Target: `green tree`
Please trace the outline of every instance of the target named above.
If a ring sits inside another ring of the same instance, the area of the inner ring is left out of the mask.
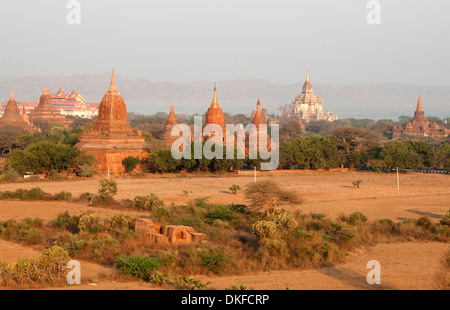
[[[10,163],[13,168],[20,173],[23,173],[27,171],[38,173],[48,172],[52,170],[60,171],[65,170],[76,165],[77,159],[81,154],[80,150],[74,147],[62,144],[56,144],[50,141],[45,140],[29,146],[26,149],[22,150],[15,149],[10,156]]]
[[[164,173],[167,172],[171,172],[176,170],[179,164],[179,160],[174,159],[172,155],[170,150],[166,149],[160,149],[158,150],[150,153],[148,157],[149,163],[153,167],[155,171]]]
[[[122,164],[124,167],[126,172],[131,172],[136,169],[136,168],[141,162],[140,158],[138,156],[134,157],[132,156],[128,156],[122,160]]]
[[[99,180],[99,188],[98,193],[99,197],[98,197],[101,202],[106,204],[111,202],[114,200],[114,196],[116,195],[118,190],[118,186],[116,181],[112,179],[103,179]]]

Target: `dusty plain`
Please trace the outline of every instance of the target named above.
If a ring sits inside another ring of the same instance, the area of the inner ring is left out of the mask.
[[[343,213],[347,215],[355,211],[363,212],[370,221],[382,218],[389,218],[395,222],[427,216],[437,223],[441,215],[450,209],[450,175],[413,173],[400,174],[400,190],[397,189],[397,178],[395,173],[350,172],[343,170],[330,172],[293,171],[257,172],[257,180],[271,179],[277,182],[286,189],[298,192],[305,200],[301,206],[285,208],[290,211],[298,209],[305,213],[322,213],[330,217]],[[434,275],[441,268],[440,261],[449,247],[449,243],[429,242],[409,242],[403,243],[380,244],[365,248],[361,248],[349,255],[343,263],[315,270],[300,270],[278,271],[246,275],[219,277],[196,276],[211,283],[208,289],[222,289],[240,283],[255,289],[350,289],[435,289]],[[131,199],[138,195],[153,193],[157,195],[165,202],[166,206],[184,204],[194,198],[209,196],[210,203],[248,203],[242,192],[232,195],[228,189],[232,184],[238,184],[243,188],[254,180],[253,172],[243,172],[238,175],[199,175],[171,174],[143,177],[117,177],[118,189],[117,199]],[[89,211],[94,211],[104,217],[119,213],[126,213],[132,216],[146,215],[144,212],[91,207],[79,204],[60,202],[44,202],[0,201],[0,220],[4,221],[13,218],[38,217],[46,221],[53,219],[60,213],[67,211],[73,216]],[[75,286],[68,286],[61,289],[159,289],[155,286],[144,282],[123,281],[114,279],[109,269],[102,266],[86,262],[80,262],[84,267],[83,284]],[[70,192],[75,197],[84,192],[96,193],[98,186],[98,179],[73,181],[0,184],[0,191],[39,187],[47,192],[56,193],[62,190]],[[38,255],[39,250],[0,239],[0,259],[9,263],[14,262],[18,257]],[[382,285],[369,285],[366,281],[367,269],[366,265],[369,260],[379,260],[382,267]],[[360,189],[354,188],[351,183],[356,180],[362,180]],[[184,190],[193,192],[187,197],[182,194]]]

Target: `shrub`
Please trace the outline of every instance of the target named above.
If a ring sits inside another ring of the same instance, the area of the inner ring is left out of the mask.
[[[444,225],[450,226],[450,208],[449,211],[440,218],[440,222],[443,226]]]
[[[92,213],[94,214],[84,214],[80,217],[78,227],[80,231],[81,232],[92,233],[96,233],[100,231],[101,227],[101,222],[100,218],[98,214]]]
[[[221,272],[226,268],[228,264],[230,259],[229,255],[225,253],[223,248],[215,247],[202,247],[198,248],[191,248],[186,251],[189,256],[189,260],[190,260],[199,265],[204,266],[209,270],[217,274]]]
[[[57,181],[66,179],[68,177],[66,177],[58,172],[59,171],[53,170],[51,170],[48,174],[47,178],[54,181]]]
[[[170,275],[169,273],[165,273],[154,270],[150,275],[149,280],[157,285],[162,286],[166,281]]]
[[[320,220],[326,217],[324,214],[320,213],[312,213],[311,216],[313,219]]]
[[[79,228],[78,228],[80,217],[76,216],[70,216],[68,212],[66,211],[63,213],[58,214],[56,219],[49,222],[51,227],[56,227],[66,229],[74,233],[78,233],[79,232]]]
[[[98,171],[92,168],[92,167],[88,165],[84,165],[80,167],[80,170],[79,175],[82,177],[92,177],[98,173]]]
[[[206,214],[206,217],[210,223],[217,219],[225,221],[230,221],[236,218],[236,214],[234,210],[229,206],[223,205],[218,205],[211,211]]]
[[[71,201],[72,199],[72,194],[63,190],[59,193],[58,193],[54,196],[55,200],[62,201]]]
[[[262,220],[253,224],[252,229],[253,234],[255,234],[260,239],[265,239],[270,238],[276,235],[277,233],[277,226],[274,222],[270,221]]]
[[[88,203],[93,201],[95,197],[95,195],[91,193],[87,192],[80,194],[78,200],[79,198],[79,201]]]
[[[132,256],[121,256],[116,259],[116,264],[121,270],[125,274],[130,275],[146,281],[150,280],[150,276],[152,271],[158,267],[163,263],[162,259],[157,257],[141,256],[134,255]]]
[[[108,224],[109,229],[115,231],[122,232],[128,230],[131,222],[132,222],[132,218],[130,216],[122,214],[117,214],[119,215],[115,215],[109,219]]]
[[[201,229],[204,225],[204,223],[201,219],[194,215],[190,214],[186,215],[185,215],[177,217],[174,222],[175,222],[175,225],[185,226],[189,226],[197,230],[197,229]]]
[[[297,225],[297,221],[295,219],[293,215],[288,212],[283,210],[283,211],[273,216],[270,216],[268,219],[272,221],[276,224],[277,228],[283,230],[289,229]]]
[[[245,191],[245,198],[251,202],[251,207],[257,209],[263,209],[268,215],[276,213],[277,208],[283,205],[290,205],[292,204],[297,205],[302,203],[303,201],[295,192],[287,191],[283,189],[276,183],[270,180],[261,182],[253,183],[248,186]]]
[[[360,212],[353,212],[355,213],[351,213],[348,217],[348,223],[351,225],[356,225],[361,224],[367,221],[367,217],[363,214]]]
[[[138,157],[128,156],[122,160],[122,164],[127,172],[131,172],[136,169],[136,168],[141,162],[140,158]]]
[[[425,217],[421,217],[417,220],[416,225],[425,229],[428,230],[432,227],[432,223],[429,217],[427,216],[423,216]]]
[[[33,227],[30,227],[29,229],[23,232],[22,240],[28,245],[34,244],[38,244],[39,243],[43,240],[43,236],[40,231]]]
[[[238,190],[241,190],[241,187],[238,185],[234,184],[228,189],[235,195],[236,195]]]
[[[353,181],[352,184],[354,187],[359,188],[360,188],[360,184],[362,183],[362,180],[355,180],[357,181]]]
[[[20,176],[18,172],[17,171],[13,169],[8,167],[0,174],[0,181],[7,182],[13,182],[17,180]]]
[[[161,220],[159,221],[166,219],[166,220],[170,220],[171,216],[171,214],[169,210],[163,207],[159,207],[152,210],[152,216],[156,219]]]
[[[146,210],[146,211],[161,207],[164,205],[164,202],[160,199],[156,195],[151,193],[147,196],[138,196],[133,199],[132,207],[133,209],[142,210]]]
[[[371,230],[378,233],[385,234],[392,233],[393,231],[394,225],[392,220],[388,219],[379,219],[372,223]]]
[[[226,290],[254,290],[254,288],[248,287],[241,283],[237,285],[232,285],[227,288],[224,289]]]
[[[117,183],[115,180],[111,179],[103,179],[99,180],[99,182],[100,186],[98,192],[98,202],[106,204],[110,203],[113,201],[113,197],[117,194]]]

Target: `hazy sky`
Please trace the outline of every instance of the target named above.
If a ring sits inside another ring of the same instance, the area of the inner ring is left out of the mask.
[[[368,25],[366,20],[368,0],[113,0],[81,0],[81,25],[69,25],[66,20],[68,0],[0,0],[0,77],[93,74],[109,72],[113,66],[118,75],[131,78],[145,78],[155,81],[189,82],[194,81],[217,81],[246,78],[262,78],[274,83],[291,84],[304,81],[306,68],[310,67],[313,83],[340,84],[374,82],[389,82],[450,85],[450,0],[381,0],[381,25]]]

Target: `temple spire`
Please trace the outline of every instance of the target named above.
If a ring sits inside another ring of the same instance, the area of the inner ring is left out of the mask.
[[[213,99],[212,106],[216,106],[218,105],[217,98],[216,86],[215,84],[214,91],[214,95]]]
[[[11,101],[15,100],[14,97],[14,93],[15,92],[11,91],[10,100]]]
[[[46,83],[45,86],[43,94],[50,94],[49,88],[48,90]]]
[[[420,93],[419,95],[417,107],[417,110],[423,110],[422,107],[422,101]]]
[[[307,68],[307,72],[306,81],[309,82],[309,68]]]
[[[117,89],[115,84],[115,80],[114,69],[112,69],[111,84],[109,90],[109,92],[117,92]]]

